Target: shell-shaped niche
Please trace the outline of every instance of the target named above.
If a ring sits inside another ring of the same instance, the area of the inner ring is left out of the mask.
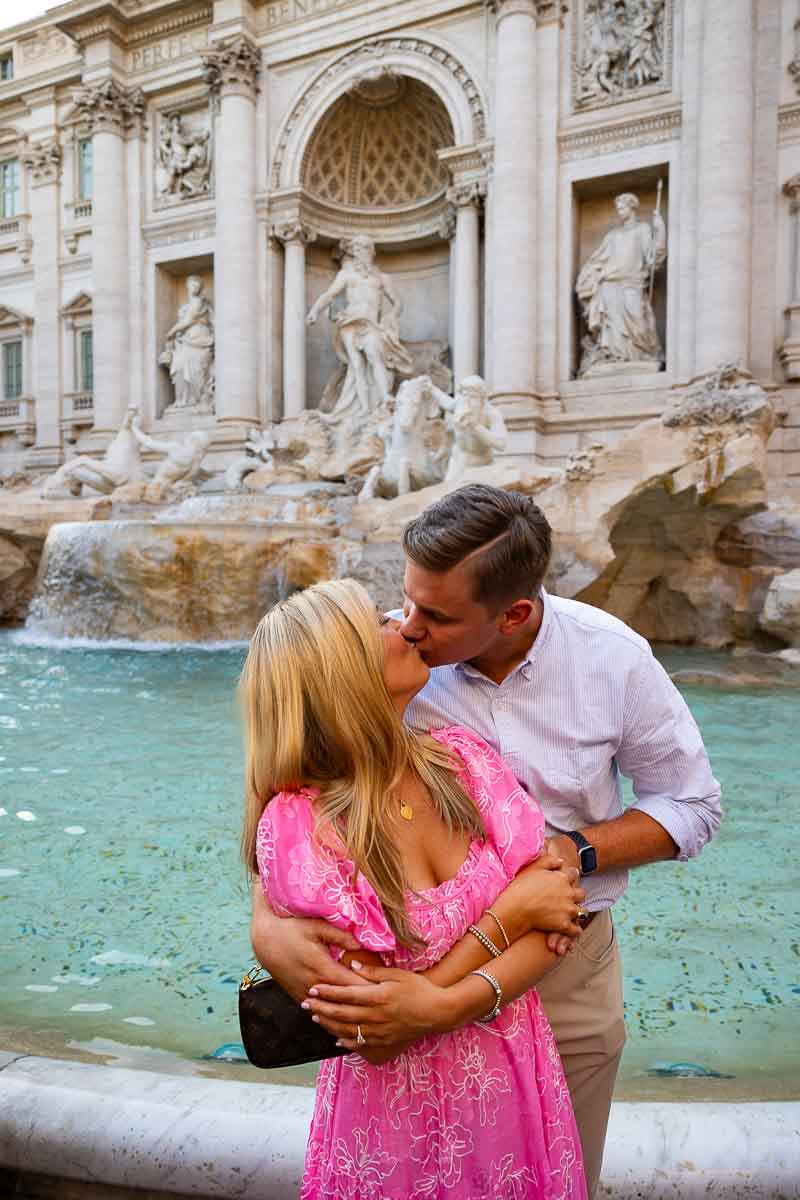
[[[437,151],[454,144],[453,126],[442,102],[428,86],[414,79],[383,70],[362,76],[347,93],[341,96],[322,117],[310,140],[303,162],[303,185],[307,192],[324,202],[364,208],[393,208],[425,201],[441,193],[448,183],[447,169],[438,160]]]

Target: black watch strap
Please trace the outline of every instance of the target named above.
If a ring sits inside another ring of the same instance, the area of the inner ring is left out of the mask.
[[[581,833],[577,831],[568,831],[566,834],[575,845],[578,851],[581,875],[587,875],[593,872],[597,869],[597,858],[595,849]]]

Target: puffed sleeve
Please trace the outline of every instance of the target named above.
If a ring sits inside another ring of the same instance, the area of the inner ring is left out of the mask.
[[[288,916],[321,918],[354,936],[364,949],[391,955],[396,947],[396,939],[386,919],[380,902],[371,884],[361,873],[355,878],[354,864],[346,857],[343,845],[317,839],[314,834],[313,794],[305,790],[297,793],[281,792],[268,803],[260,820],[257,833],[257,859],[262,886],[272,909]]]
[[[545,821],[539,805],[525,790],[499,755],[480,736],[462,727],[455,726],[431,731],[432,736],[450,747],[463,764],[463,770],[459,772],[459,780],[478,808],[487,832],[510,879],[541,853],[545,838]]]

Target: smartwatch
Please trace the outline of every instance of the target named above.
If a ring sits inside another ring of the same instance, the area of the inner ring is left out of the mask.
[[[597,858],[595,849],[581,833],[577,831],[567,831],[566,836],[572,840],[578,851],[581,875],[587,875],[593,872],[597,869]]]

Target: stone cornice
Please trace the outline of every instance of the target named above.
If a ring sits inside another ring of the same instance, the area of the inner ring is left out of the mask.
[[[85,121],[91,132],[104,131],[123,135],[130,131],[141,131],[146,108],[145,96],[141,89],[125,89],[114,80],[109,78],[96,85],[85,87],[74,93],[75,113]]]
[[[147,40],[171,36],[183,30],[202,24],[210,24],[213,18],[213,5],[204,3],[173,15],[157,17],[132,29],[127,35],[127,43],[129,47],[134,47]]]
[[[240,34],[201,53],[203,64],[203,74],[211,92],[223,95],[238,94],[253,99],[257,85],[257,78],[261,68],[261,55],[252,40],[244,34]]]
[[[561,158],[567,160],[620,151],[633,147],[674,140],[680,137],[682,115],[680,107],[651,113],[630,119],[604,123],[561,132],[559,136],[559,149]]]
[[[778,136],[780,142],[788,142],[798,140],[800,136],[800,101],[778,107]]]
[[[34,187],[57,183],[60,177],[62,160],[62,148],[55,139],[49,139],[36,143],[29,144],[22,156],[22,161],[31,173],[31,182]]]

